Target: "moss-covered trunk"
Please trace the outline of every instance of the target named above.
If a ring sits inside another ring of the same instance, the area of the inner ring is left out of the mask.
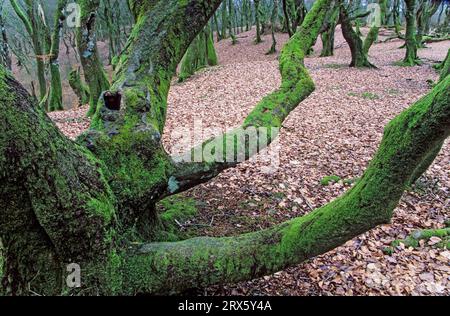
[[[67,4],[67,0],[59,0],[57,4],[56,12],[54,18],[55,20],[53,32],[51,39],[50,58],[50,68],[51,80],[49,96],[48,103],[48,107],[49,111],[58,111],[64,109],[63,104],[62,86],[60,70],[59,63],[60,41],[63,24],[65,20],[65,15],[64,11]]]
[[[350,48],[351,52],[352,60],[349,67],[366,67],[370,68],[375,67],[368,60],[367,54],[364,50],[362,40],[355,31],[352,26],[350,17],[344,5],[340,6],[339,20],[341,24],[342,30],[343,35]]]
[[[406,53],[403,63],[406,66],[412,66],[416,65],[420,63],[417,53],[418,48],[416,38],[416,0],[405,0],[406,8],[406,33],[405,37]]]
[[[100,1],[98,0],[78,0],[77,2],[81,7],[80,27],[77,27],[76,34],[77,45],[83,70],[84,76],[89,87],[90,95],[90,107],[88,112],[88,116],[92,116],[96,110],[98,100],[102,92],[108,89],[110,85],[98,54],[98,52],[95,31],[95,22]]]
[[[255,43],[258,44],[262,42],[261,33],[260,11],[260,0],[254,0],[255,17],[256,31],[256,36]]]
[[[169,87],[180,61],[191,43],[204,27],[220,4],[220,0],[158,1],[154,4],[147,1],[133,0],[130,6],[138,21],[118,64],[111,90],[103,93],[89,130],[75,142],[64,137],[41,109],[36,107],[28,93],[0,67],[0,241],[6,254],[5,273],[1,290],[7,294],[96,294],[177,293],[191,288],[250,279],[280,270],[332,249],[379,224],[388,222],[403,192],[416,169],[450,133],[450,77],[446,77],[426,96],[396,118],[386,127],[383,140],[377,153],[360,181],[342,197],[309,214],[261,231],[228,238],[198,238],[177,242],[161,242],[154,235],[159,223],[154,204],[164,197],[178,193],[207,181],[226,169],[236,166],[236,162],[210,161],[193,162],[176,160],[165,152],[161,142],[166,116]],[[245,120],[242,127],[199,145],[200,150],[217,139],[219,146],[225,146],[224,137],[234,137],[239,130],[256,127],[280,128],[287,116],[314,91],[314,83],[304,64],[306,53],[316,40],[331,5],[332,0],[317,0],[299,30],[283,48],[280,58],[281,86],[258,103]],[[81,288],[67,288],[65,281],[68,263],[77,263],[82,267]],[[245,158],[261,151],[244,148]],[[261,132],[251,137],[261,138]]]
[[[78,68],[79,69],[74,69],[69,73],[68,80],[69,84],[76,95],[78,99],[78,106],[84,105],[88,104],[90,99],[89,90],[88,86],[82,81],[80,73],[80,69]]]
[[[319,56],[324,57],[333,56],[334,52],[335,32],[336,26],[339,19],[339,15],[340,7],[338,3],[330,12],[328,17],[323,26],[321,34],[322,48],[321,55]]]

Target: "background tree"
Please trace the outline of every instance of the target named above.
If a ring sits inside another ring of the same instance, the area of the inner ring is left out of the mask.
[[[189,47],[186,53],[181,62],[181,70],[179,76],[179,82],[184,81],[193,75],[197,71],[205,67],[210,66],[215,66],[218,64],[218,60],[211,33],[209,27],[207,27],[197,36]]]
[[[320,57],[324,57],[331,56],[334,54],[335,30],[339,20],[340,4],[336,3],[332,10],[329,11],[328,16],[323,26],[320,34],[322,43],[322,49]]]
[[[278,0],[273,0],[273,4],[271,20],[271,27],[272,41],[272,45],[270,49],[267,54],[273,54],[277,51],[276,48],[277,43],[276,40],[275,31],[278,14]]]
[[[262,42],[261,33],[261,27],[260,18],[261,14],[260,5],[260,0],[254,0],[255,19],[256,29],[256,36],[255,43],[258,44]]]
[[[51,111],[64,110],[63,101],[63,96],[61,76],[59,62],[60,42],[62,34],[62,31],[66,17],[65,13],[65,9],[68,2],[67,0],[58,0],[54,20],[54,26],[52,35],[51,40],[51,44],[50,48],[49,59],[51,78],[50,89],[48,103],[48,110]]]
[[[38,7],[40,3],[37,1],[29,0],[25,0],[25,10],[20,4],[18,0],[10,0],[13,9],[24,25],[25,29],[31,40],[35,57],[39,87],[39,96],[42,101],[47,95],[47,87],[45,75],[45,47],[46,43],[44,25],[41,17],[38,13]]]

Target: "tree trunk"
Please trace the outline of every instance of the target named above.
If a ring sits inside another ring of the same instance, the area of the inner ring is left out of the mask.
[[[333,56],[334,52],[335,31],[339,18],[340,5],[335,5],[333,9],[330,12],[329,16],[327,20],[324,24],[322,31],[321,30],[322,49],[320,57],[324,57]]]
[[[282,0],[283,9],[285,24],[286,29],[289,36],[290,37],[292,37],[293,33],[292,33],[290,21],[287,4],[287,0]]]
[[[29,0],[25,1],[26,9],[27,10],[23,10],[21,6],[17,0],[9,0],[15,12],[22,22],[27,32],[30,37],[32,43],[36,61],[37,76],[39,85],[39,93],[40,101],[47,97],[47,86],[45,76],[44,49],[43,48],[45,40],[39,23],[39,19],[36,18],[37,2]]]
[[[87,116],[94,116],[97,107],[97,103],[102,91],[104,91],[108,89],[110,85],[98,54],[95,30],[95,22],[100,1],[101,0],[78,0],[78,3],[81,7],[80,27],[77,27],[76,34],[77,44],[83,70],[84,76],[89,87],[90,95],[90,106]]]
[[[223,39],[225,39],[228,37],[227,34],[228,17],[227,16],[227,2],[223,0],[221,12],[222,13],[221,18],[221,23],[222,32],[221,34]]]
[[[255,15],[256,29],[256,36],[255,43],[258,44],[262,42],[261,36],[261,32],[260,13],[260,0],[254,0]]]
[[[275,34],[275,27],[276,21],[278,14],[278,0],[273,0],[273,6],[271,18],[271,29],[272,41],[272,45],[270,49],[267,53],[268,55],[276,53],[276,46],[277,44]]]
[[[361,39],[354,30],[351,24],[351,21],[347,11],[343,4],[340,8],[340,15],[339,19],[341,24],[342,30],[343,35],[351,50],[352,60],[349,67],[366,67],[371,68],[376,67],[370,63],[367,58],[367,55],[364,51],[363,47],[363,43]]]
[[[81,106],[89,103],[90,97],[89,93],[89,89],[84,83],[81,79],[80,73],[80,69],[73,69],[69,74],[68,81],[70,86],[77,96],[78,100],[78,106]]]
[[[3,7],[4,6],[0,7],[0,33],[1,31],[0,38],[0,63],[6,68],[10,70],[11,70],[12,66],[11,54],[10,53],[8,39],[6,32],[3,13]]]
[[[59,64],[59,55],[60,49],[59,49],[62,30],[63,28],[63,24],[66,18],[64,11],[67,4],[67,0],[58,0],[57,7],[54,19],[55,19],[54,28],[51,40],[50,57],[50,66],[51,80],[48,104],[49,111],[58,111],[64,109],[63,104],[62,86],[61,79],[60,69]]]
[[[235,166],[237,162],[210,161],[205,159],[200,162],[182,161],[168,155],[160,143],[164,127],[170,83],[180,61],[191,43],[206,24],[222,0],[159,1],[148,8],[149,1],[134,1],[137,22],[117,67],[111,91],[104,92],[89,130],[75,142],[64,137],[42,109],[36,108],[26,91],[0,67],[0,182],[0,238],[6,257],[2,289],[7,294],[136,294],[143,293],[156,294],[179,293],[187,289],[251,279],[278,271],[330,250],[380,224],[388,222],[415,170],[450,133],[450,80],[448,76],[427,95],[401,114],[388,125],[378,152],[357,184],[340,198],[306,215],[261,231],[228,238],[203,237],[177,242],[151,242],[158,225],[158,217],[153,206],[161,198],[184,191],[209,180],[224,170]],[[188,153],[204,148],[214,141],[220,146],[226,146],[225,139],[232,138],[231,148],[236,148],[235,137],[240,130],[265,127],[271,131],[268,143],[273,140],[272,128],[280,128],[289,113],[314,91],[314,84],[304,64],[304,57],[317,37],[333,0],[317,0],[299,30],[283,48],[280,58],[281,86],[261,100],[244,121],[242,127],[208,141]],[[82,267],[81,288],[68,288],[64,283],[68,263],[77,263]],[[250,149],[240,149],[248,158],[264,148]],[[254,133],[251,140],[258,140],[263,133]]]

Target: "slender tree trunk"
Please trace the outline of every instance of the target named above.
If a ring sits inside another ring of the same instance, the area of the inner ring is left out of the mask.
[[[36,64],[37,75],[39,86],[39,93],[40,101],[47,97],[47,87],[45,75],[44,50],[43,46],[45,42],[44,37],[42,33],[41,27],[39,25],[39,19],[36,15],[37,7],[38,3],[34,1],[30,0],[26,0],[25,5],[27,10],[23,10],[21,6],[17,0],[9,0],[15,12],[20,19],[23,23],[27,32],[30,37],[32,43],[35,56]]]
[[[338,23],[339,17],[340,6],[337,4],[331,11],[327,20],[324,24],[321,34],[322,46],[321,57],[325,57],[332,56],[334,53],[335,31],[337,23]]]
[[[67,0],[58,0],[57,7],[54,19],[55,20],[53,34],[52,34],[50,54],[50,66],[51,80],[48,104],[49,111],[58,111],[64,109],[63,104],[62,86],[60,70],[59,63],[59,55],[60,49],[59,49],[63,26],[66,17],[64,11],[67,4]]]
[[[292,37],[293,34],[291,28],[289,15],[288,11],[287,0],[282,0],[283,9],[285,24],[286,29],[289,35],[289,37]]]
[[[222,2],[221,17],[221,25],[222,31],[221,36],[222,34],[222,39],[226,39],[228,37],[227,32],[228,19],[227,14],[227,2],[226,0]]]
[[[1,64],[6,68],[10,70],[12,69],[12,63],[11,56],[9,48],[8,38],[6,32],[3,14],[3,6],[1,6],[0,9],[0,33],[1,31],[0,38],[0,64]]]
[[[108,89],[110,85],[105,72],[98,53],[95,31],[95,22],[100,1],[101,0],[78,0],[78,3],[81,7],[80,27],[77,27],[76,33],[77,45],[83,70],[84,76],[89,87],[90,95],[90,107],[87,115],[92,116],[95,114],[98,100],[102,92]]]
[[[205,160],[201,162],[180,161],[168,155],[161,144],[171,80],[183,55],[220,5],[221,0],[190,1],[166,0],[147,8],[149,1],[136,1],[133,11],[137,21],[127,46],[117,67],[111,91],[105,92],[89,130],[75,142],[64,137],[42,109],[37,108],[24,88],[0,66],[0,148],[3,154],[0,164],[0,237],[6,260],[1,294],[97,294],[173,294],[194,288],[252,279],[281,270],[328,251],[377,226],[389,222],[402,195],[417,168],[450,133],[450,76],[437,84],[431,92],[388,124],[379,149],[361,179],[343,196],[303,217],[296,218],[267,229],[234,237],[219,238],[201,237],[178,242],[157,242],[148,232],[159,228],[154,204],[164,197],[178,193],[205,182],[237,163]],[[331,4],[332,0],[317,0],[299,30],[283,48],[280,59],[281,86],[260,101],[247,117],[240,128],[211,140],[223,150],[229,136],[233,141],[230,148],[235,148],[235,136],[244,128],[279,128],[291,112],[314,91],[315,85],[304,64],[304,57],[317,38]],[[64,282],[68,263],[78,263],[82,269],[81,288],[67,288]],[[245,157],[250,157],[262,149],[243,149]],[[212,143],[207,141],[198,148],[203,149]],[[255,133],[252,137],[258,139],[263,133]]]
[[[117,55],[118,51],[116,47],[117,46],[116,41],[117,35],[115,31],[112,14],[113,14],[111,5],[110,0],[104,0],[104,16],[106,23],[107,30],[109,41],[108,40],[109,50],[109,57],[108,55],[109,63],[111,64],[114,57]],[[118,24],[117,21],[116,24]]]
[[[367,60],[367,55],[364,51],[363,47],[363,43],[361,39],[352,27],[350,18],[346,9],[342,4],[340,7],[340,17],[339,19],[341,24],[342,30],[343,35],[351,50],[352,60],[349,67],[364,67],[373,68],[374,66]]]
[[[74,91],[78,98],[78,106],[84,105],[89,103],[90,98],[89,93],[89,88],[84,83],[81,79],[80,73],[80,69],[73,69],[69,74],[68,80],[71,87],[73,91]]]
[[[221,41],[222,40],[222,36],[220,32],[219,24],[218,23],[217,15],[218,14],[214,13],[214,23],[216,30],[216,34],[217,42]]]
[[[229,0],[228,3],[228,8],[229,12],[228,16],[228,20],[229,34],[232,40],[232,44],[235,45],[237,42],[235,29],[234,29],[233,25],[235,21],[234,16],[235,18],[234,11],[234,7],[233,0]]]
[[[255,43],[258,44],[262,42],[261,33],[260,13],[260,0],[254,0],[255,15],[256,29],[256,38]]]

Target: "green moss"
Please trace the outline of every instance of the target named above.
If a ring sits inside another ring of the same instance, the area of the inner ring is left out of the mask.
[[[321,185],[326,186],[330,185],[332,183],[336,183],[340,181],[342,179],[338,176],[334,175],[330,176],[327,176],[321,179],[320,181]]]
[[[363,92],[361,95],[364,99],[375,100],[380,98],[376,93],[368,92]]]

